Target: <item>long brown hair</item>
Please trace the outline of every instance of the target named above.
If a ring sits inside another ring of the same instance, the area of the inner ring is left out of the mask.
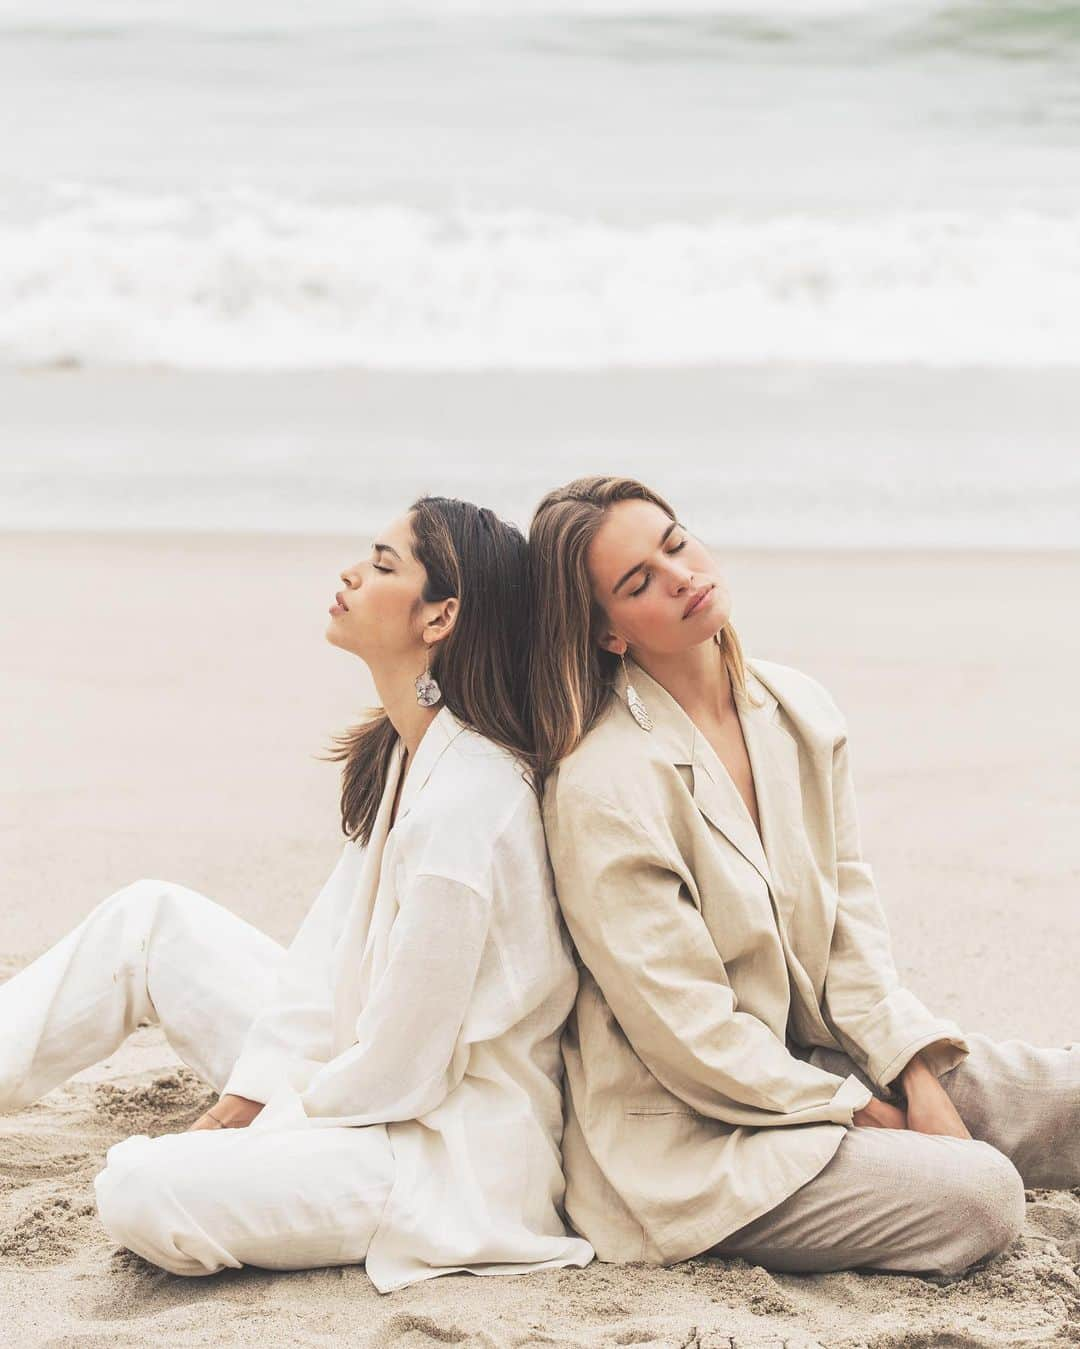
[[[533,751],[525,711],[531,629],[528,576],[528,546],[521,531],[489,510],[455,498],[423,496],[410,506],[413,551],[427,573],[421,599],[428,604],[456,596],[460,609],[450,634],[430,649],[430,670],[441,688],[442,701],[455,716],[482,735],[513,752],[529,768]],[[368,709],[367,720],[331,738],[339,748],[317,758],[346,762],[342,772],[341,813],[343,834],[367,843],[378,810],[398,736],[383,707]]]
[[[655,503],[673,522],[678,517],[665,499],[636,479],[611,476],[590,476],[577,479],[546,494],[534,512],[529,535],[530,565],[534,632],[530,679],[530,716],[537,778],[540,782],[577,745],[599,719],[613,695],[613,682],[620,658],[599,646],[598,637],[606,615],[595,599],[586,563],[587,549],[600,528],[607,510],[615,503],[634,499]],[[744,655],[733,625],[726,623],[717,638],[734,690],[747,697]]]

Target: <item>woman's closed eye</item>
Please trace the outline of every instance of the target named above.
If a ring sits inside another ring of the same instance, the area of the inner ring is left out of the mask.
[[[651,578],[652,573],[646,568],[645,578],[639,588],[628,593],[632,596],[640,595],[647,587]],[[675,547],[666,551],[670,555],[677,553],[686,546],[687,540],[685,539]]]

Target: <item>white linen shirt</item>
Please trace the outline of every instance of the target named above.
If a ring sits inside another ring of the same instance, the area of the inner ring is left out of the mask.
[[[223,1091],[266,1102],[251,1129],[351,1126],[385,1126],[394,1156],[394,1184],[364,1263],[380,1293],[454,1270],[491,1275],[589,1263],[595,1253],[587,1241],[568,1233],[563,1219],[561,1030],[577,995],[578,973],[555,895],[538,802],[513,755],[463,724],[444,706],[428,726],[403,784],[396,822],[388,828],[404,756],[398,741],[369,843],[348,842],[285,955],[274,1002],[256,1017]]]

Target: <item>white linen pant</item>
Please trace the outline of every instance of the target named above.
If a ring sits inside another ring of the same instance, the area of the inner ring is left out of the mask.
[[[221,905],[180,884],[143,878],[107,897],[70,933],[0,988],[0,1112],[18,1109],[116,1050],[142,1020],[159,1023],[177,1056],[220,1093],[252,1021],[271,997],[283,947]],[[93,1179],[99,1215],[110,1236],[139,1255],[175,1274],[204,1275],[248,1264],[271,1269],[295,1269],[362,1262],[389,1195],[393,1177],[393,1155],[384,1125],[291,1130],[217,1129],[128,1138],[108,1148],[105,1168]]]

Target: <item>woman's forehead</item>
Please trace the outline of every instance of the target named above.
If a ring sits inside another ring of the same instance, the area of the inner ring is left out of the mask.
[[[389,546],[404,560],[413,560],[411,514],[407,512],[385,523],[374,535],[372,546],[377,548],[381,545]]]
[[[587,563],[594,580],[602,583],[607,577],[617,578],[626,568],[643,559],[649,551],[658,545],[662,535],[672,524],[670,517],[654,503],[641,500],[630,500],[613,504],[605,513],[605,517],[587,549]]]

